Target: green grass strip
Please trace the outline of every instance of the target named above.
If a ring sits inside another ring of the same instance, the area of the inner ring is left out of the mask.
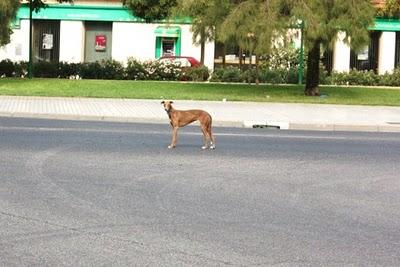
[[[321,97],[305,97],[303,91],[305,87],[296,85],[262,85],[207,83],[192,83],[170,82],[146,81],[104,80],[78,80],[56,79],[24,79],[2,78],[0,82],[0,95],[25,96],[71,97],[116,98],[145,99],[203,100],[220,101],[224,99],[231,101],[298,103],[333,104],[358,105],[400,106],[400,90],[365,87],[345,87],[333,86],[321,87]]]

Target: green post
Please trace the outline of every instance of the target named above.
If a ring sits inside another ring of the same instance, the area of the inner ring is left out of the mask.
[[[298,84],[301,85],[303,84],[304,70],[304,22],[302,21],[300,25],[301,33],[301,37],[300,54],[298,76]]]
[[[29,0],[29,54],[28,73],[28,78],[31,79],[32,79],[33,75],[33,62],[32,57],[33,59],[32,52],[32,30],[33,26],[32,19],[32,10],[33,12],[32,5],[32,0]]]

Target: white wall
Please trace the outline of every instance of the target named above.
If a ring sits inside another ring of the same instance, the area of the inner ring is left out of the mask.
[[[351,50],[349,46],[344,42],[345,34],[346,33],[341,32],[339,34],[338,32],[337,40],[334,46],[333,57],[333,71],[340,72],[349,72],[350,68],[350,54]]]
[[[11,42],[5,46],[0,48],[0,60],[7,59],[14,61],[29,61],[29,20],[20,20],[20,29],[13,29],[13,33],[10,38]]]
[[[156,37],[154,32],[160,24],[148,24],[120,22],[114,22],[112,32],[113,36],[112,53],[112,58],[125,64],[130,56],[142,61],[155,59]],[[84,37],[85,33],[83,21],[60,21],[60,56],[59,60],[74,63],[83,62],[84,58]],[[29,20],[21,20],[21,29],[15,29],[11,37],[11,43],[0,49],[0,60],[6,59],[10,59],[14,61],[29,60]],[[199,45],[194,45],[192,41],[192,33],[190,30],[191,25],[174,25],[180,27],[182,31],[181,40],[181,56],[192,56],[200,60],[201,49]],[[214,42],[207,42],[205,49],[205,64],[208,68],[213,69],[214,61]],[[16,55],[16,47],[21,53]]]
[[[115,22],[113,24],[113,37],[112,58],[118,61],[126,63],[128,58],[132,57],[142,61],[147,60],[154,60],[155,58],[156,41],[155,30],[161,24],[145,24],[137,23]],[[181,56],[192,56],[199,60],[201,52],[200,46],[193,45],[192,40],[192,34],[190,31],[190,25],[170,25],[173,26],[179,26],[181,29]],[[214,62],[214,42],[206,43],[205,54],[205,65],[212,69]]]
[[[60,21],[60,50],[59,61],[65,61],[71,63],[78,63],[83,62],[84,58],[84,23],[81,21]]]
[[[395,53],[396,33],[394,32],[382,32],[382,34],[379,41],[379,48],[378,73],[383,75],[386,71],[387,72],[391,73],[393,70],[395,66]]]
[[[182,32],[182,40],[181,55],[184,56],[191,56],[195,58],[199,61],[200,61],[201,55],[201,49],[200,45],[194,45],[193,43],[192,32],[190,31],[191,27],[191,25],[179,25],[180,28],[181,26]],[[215,46],[214,42],[208,42],[205,46],[205,52],[204,65],[208,67],[208,68],[212,70],[214,66],[214,60]]]
[[[130,57],[132,57],[142,61],[147,60],[155,60],[155,45],[156,47],[155,39],[156,41],[154,32],[157,26],[156,24],[127,23],[127,22],[113,22],[112,35],[113,42],[112,49],[112,58],[115,60],[126,63],[127,59]]]

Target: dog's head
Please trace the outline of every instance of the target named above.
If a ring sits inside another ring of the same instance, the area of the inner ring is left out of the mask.
[[[172,107],[173,101],[162,101],[161,103],[164,107],[165,111],[169,112],[170,111]]]

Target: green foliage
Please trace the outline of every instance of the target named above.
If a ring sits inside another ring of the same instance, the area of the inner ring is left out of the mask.
[[[241,72],[240,76],[240,80],[247,83],[255,83],[257,79],[259,79],[260,74],[259,73],[255,68],[250,68],[246,70],[242,72]]]
[[[326,47],[331,48],[337,36],[338,32],[345,32],[344,40],[351,45],[350,46],[357,50],[369,42],[368,27],[374,23],[375,10],[370,0],[361,0],[355,1],[341,0],[331,1],[309,0],[292,0],[294,1],[285,0],[286,4],[289,8],[290,12],[289,16],[300,20],[304,22],[304,28],[306,47],[311,48],[314,41],[320,41]],[[288,17],[282,17],[283,21]]]
[[[107,79],[112,80],[110,79],[119,80],[124,79],[124,69],[123,65],[119,62],[114,60],[104,60],[100,62],[102,70],[102,79]]]
[[[345,72],[343,73],[339,73],[333,72],[330,78],[330,83],[340,85],[377,85],[379,80],[379,76],[372,71],[359,71],[354,69],[347,73]]]
[[[102,70],[101,69],[101,64],[98,62],[91,62],[87,63],[82,63],[79,74],[80,77],[84,79],[101,79]],[[35,77],[37,74],[35,70],[35,72]]]
[[[36,77],[45,78],[55,78],[59,77],[59,63],[57,62],[51,62],[41,61],[34,64],[35,75]]]
[[[264,83],[277,84],[282,84],[286,83],[286,77],[285,72],[280,69],[270,70],[272,69],[265,69],[260,71],[260,81]]]
[[[27,76],[28,74],[28,62],[24,61],[20,61],[20,62],[15,63],[15,77],[19,77],[23,78]]]
[[[179,79],[181,75],[181,69],[178,65],[174,64],[167,64],[162,62],[156,61],[146,61],[142,63],[145,70],[145,76],[147,80],[168,80],[170,81],[179,80]]]
[[[400,86],[400,68],[396,68],[392,73],[386,73],[382,75],[379,75],[372,71],[359,71],[354,69],[349,72],[340,73],[334,72],[328,77],[327,82],[328,84],[343,85],[355,85],[378,86]]]
[[[191,81],[207,81],[210,75],[209,70],[206,66],[202,66],[198,67],[185,69],[182,75],[185,78],[183,79],[182,76],[180,80],[185,80],[184,79]]]
[[[211,78],[211,81],[222,82],[241,82],[241,71],[239,68],[230,66],[226,68],[225,69],[221,68],[215,70]]]
[[[90,80],[84,80],[72,81],[65,79],[33,79],[33,80],[9,78],[0,79],[0,95],[17,95],[71,97],[95,97],[145,99],[172,99],[205,100],[220,101],[225,98],[229,101],[246,101],[269,102],[285,102],[335,104],[372,105],[387,105],[400,106],[399,90],[370,88],[360,87],[356,88],[350,87],[328,86],[321,88],[326,97],[318,97],[312,98],[303,96],[304,86],[292,85],[262,85],[258,86],[243,84],[186,83],[147,81]]]
[[[210,75],[207,67],[183,68],[173,64],[167,64],[156,61],[151,61],[141,62],[134,59],[129,59],[126,67],[114,60],[107,60],[98,62],[84,63],[48,62],[38,62],[34,63],[35,77],[48,78],[87,79],[121,80],[121,79],[134,80],[187,81],[207,81]],[[213,71],[210,80],[214,82],[255,83],[258,78],[259,83],[280,84],[297,84],[298,80],[298,68],[259,68],[258,71],[254,68],[250,68],[246,70],[241,70],[236,67],[228,67],[226,68],[218,68]],[[400,68],[395,69],[392,73],[387,73],[379,75],[372,71],[359,71],[354,69],[347,73],[342,73],[332,72],[329,76],[321,64],[320,71],[320,84],[347,85],[384,86],[400,86]],[[28,62],[13,62],[7,59],[0,62],[0,77],[26,77],[27,74]]]
[[[392,86],[400,86],[400,68],[396,68],[391,74],[387,73],[386,72],[383,76],[382,74],[379,85]]]
[[[125,68],[126,78],[129,80],[145,80],[146,78],[146,73],[145,68],[141,62],[133,58],[129,58],[127,63],[126,70]]]
[[[11,24],[14,20],[16,16],[17,11],[20,5],[20,0],[0,0],[0,47],[9,43],[10,41],[10,36],[12,33]],[[31,5],[31,10],[37,12],[42,8],[46,7],[45,0],[32,0]],[[72,3],[74,0],[58,0],[58,2],[68,2]]]
[[[286,30],[287,22],[283,23],[280,23],[279,18],[279,10],[278,6],[280,2],[279,0],[261,1],[263,0],[246,0],[244,1],[233,1],[229,13],[222,24],[219,34],[222,42],[234,41],[241,48],[257,54],[268,54],[273,44],[273,40],[280,36],[284,29]]]
[[[386,0],[383,7],[378,9],[377,11],[377,15],[383,17],[395,18],[399,18],[400,16],[400,1],[398,0]]]
[[[176,0],[161,0],[157,1],[153,0],[122,0],[122,3],[130,9],[131,9],[134,15],[144,19],[145,21],[149,22],[157,20],[162,20],[169,16],[172,8],[176,6]]]
[[[181,73],[181,69],[177,65],[171,64],[165,64],[161,62],[155,61],[148,61],[142,62],[137,60],[131,57],[128,61],[127,66],[125,70],[126,76],[127,79],[138,80],[179,80]]]
[[[114,60],[103,60],[99,62],[81,63],[79,70],[79,77],[86,79],[114,79],[116,80],[124,78],[124,68],[121,63]],[[36,68],[35,71],[36,74]]]
[[[19,62],[13,62],[8,59],[0,61],[0,77],[25,77],[27,74],[28,63],[23,61]]]
[[[15,65],[11,60],[7,59],[0,62],[0,77],[13,77],[15,72]]]
[[[284,84],[296,84],[298,79],[297,69],[285,69],[281,68],[275,69],[262,68],[257,71],[254,67],[243,71],[236,67],[228,67],[224,69],[220,68],[215,69],[211,77],[211,81],[216,82],[236,82],[255,83],[258,77],[259,83]]]
[[[67,78],[78,77],[80,73],[81,67],[81,63],[75,63],[59,62],[58,65],[59,72],[59,76],[57,77],[63,78]]]
[[[220,31],[221,25],[224,19],[228,14],[230,6],[230,0],[189,0],[191,1],[183,0],[178,0],[176,8],[174,10],[174,14],[180,16],[189,16],[192,20],[192,26],[191,30],[193,33],[193,43],[199,44],[203,42],[215,40],[217,31]]]
[[[268,55],[260,59],[260,68],[278,69],[283,68],[281,69],[286,69],[297,68],[299,64],[299,59],[300,51],[290,44],[285,46],[273,47]]]
[[[215,69],[214,69],[213,73],[212,73],[210,81],[215,82],[222,82],[222,78],[225,71],[225,69],[223,68],[217,68]]]
[[[10,42],[10,36],[12,33],[10,26],[16,15],[16,13],[19,7],[20,3],[18,0],[1,0],[0,3],[0,47]]]

